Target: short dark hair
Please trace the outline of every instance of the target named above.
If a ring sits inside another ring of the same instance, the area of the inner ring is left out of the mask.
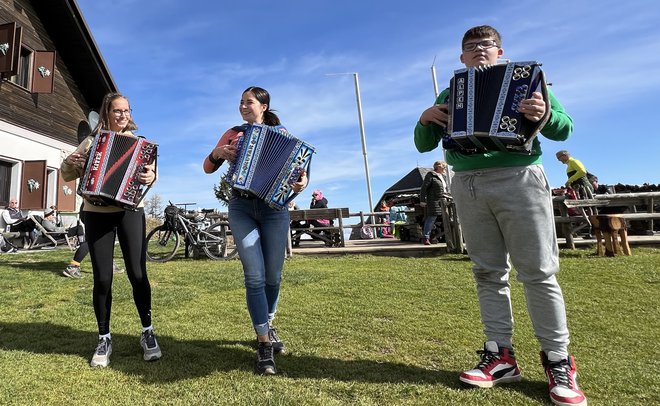
[[[496,42],[499,47],[501,47],[502,43],[500,34],[496,29],[491,26],[487,25],[482,25],[480,26],[473,27],[466,31],[463,37],[461,46],[464,46],[467,41],[477,39],[492,37]]]

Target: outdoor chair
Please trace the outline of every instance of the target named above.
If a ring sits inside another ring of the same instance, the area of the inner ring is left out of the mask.
[[[37,235],[33,240],[28,249],[47,248],[56,248],[59,243],[66,243],[70,250],[74,251],[77,245],[77,237],[74,232],[72,237],[70,230],[66,230],[62,228],[59,228],[55,231],[49,231],[43,226],[39,220],[32,215],[28,216],[34,222]]]

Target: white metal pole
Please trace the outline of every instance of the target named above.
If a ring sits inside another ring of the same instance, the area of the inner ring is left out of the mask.
[[[434,92],[434,100],[438,98],[439,93],[437,81],[435,65],[435,59],[434,57],[434,61],[431,67],[431,71],[433,84]]]
[[[431,69],[432,79],[435,97],[434,100],[437,100],[439,93],[435,65],[435,56]],[[446,173],[447,186],[447,192],[451,192],[451,184],[453,172],[448,165]],[[443,148],[443,158],[446,163],[446,152]]]
[[[368,161],[365,132],[362,111],[361,99],[359,87],[358,72],[353,73],[355,88],[358,114],[361,137],[362,148],[363,154],[365,171],[369,204],[369,210],[370,212],[374,210],[372,199],[369,170]]]

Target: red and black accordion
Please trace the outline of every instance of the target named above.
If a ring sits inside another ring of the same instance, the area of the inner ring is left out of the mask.
[[[130,209],[134,209],[138,206],[150,187],[138,182],[138,175],[145,171],[145,166],[155,162],[157,154],[157,144],[140,137],[104,130],[95,136],[90,149],[83,177],[78,188],[78,194],[85,198],[92,204],[105,206],[110,205]]]
[[[265,125],[255,124],[246,128],[242,137],[237,138],[237,159],[231,164],[228,172],[225,177],[234,191],[245,193],[263,200],[271,207],[278,210],[286,209],[288,202],[298,194],[292,190],[292,186],[298,179],[303,170],[309,175],[311,160],[315,149],[310,145],[288,133],[282,126],[274,127]]]
[[[474,152],[499,150],[529,153],[534,139],[545,124],[550,114],[550,104],[544,75],[539,63],[535,61],[515,62],[456,70],[450,82],[450,91],[448,103],[449,117],[447,136],[451,141],[442,143],[447,149],[447,144],[458,147],[453,149]],[[541,93],[546,104],[545,116],[539,122],[533,122],[525,118],[523,114],[517,111],[521,101],[530,98],[532,93],[537,91]]]

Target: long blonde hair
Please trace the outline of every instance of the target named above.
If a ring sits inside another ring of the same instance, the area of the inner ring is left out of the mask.
[[[130,107],[130,102],[127,97],[117,92],[110,92],[104,96],[99,114],[99,120],[92,132],[93,135],[98,133],[103,129],[110,129],[110,123],[109,118],[111,106],[113,101],[117,99],[122,98],[126,99],[129,103],[129,109]],[[137,130],[137,126],[130,115],[128,118],[128,122],[126,126],[122,129],[122,132],[135,131]]]

